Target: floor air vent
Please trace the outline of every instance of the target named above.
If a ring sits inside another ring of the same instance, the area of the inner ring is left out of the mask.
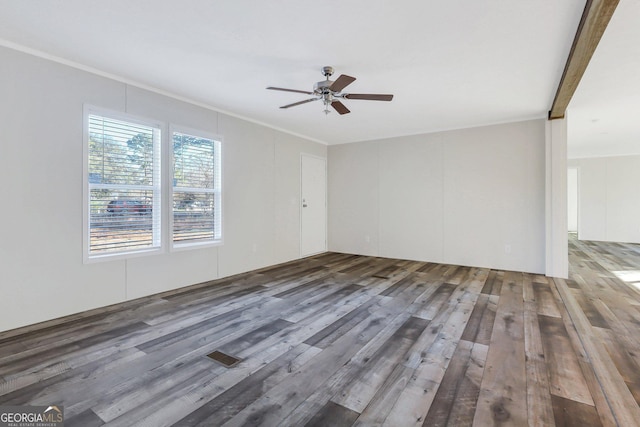
[[[241,359],[235,357],[224,353],[219,351],[214,351],[206,356],[226,367],[232,367],[239,363]]]

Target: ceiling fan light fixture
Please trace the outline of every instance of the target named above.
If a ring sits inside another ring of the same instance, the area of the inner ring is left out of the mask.
[[[322,68],[322,72],[326,79],[315,83],[313,92],[275,87],[267,87],[266,89],[309,94],[314,95],[317,97],[306,100],[290,104],[280,107],[282,109],[288,108],[317,100],[322,100],[325,108],[323,113],[328,114],[330,111],[328,107],[330,105],[341,115],[351,112],[339,99],[373,100],[378,101],[391,101],[394,95],[374,94],[354,94],[342,93],[342,90],[357,79],[347,75],[341,75],[334,81],[328,79],[334,72],[333,67],[327,66]]]

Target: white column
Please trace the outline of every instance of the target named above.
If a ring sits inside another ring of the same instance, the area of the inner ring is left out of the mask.
[[[568,239],[567,216],[567,119],[568,118],[547,121],[546,126],[546,249],[546,263],[545,272],[547,276],[564,278],[568,278]]]

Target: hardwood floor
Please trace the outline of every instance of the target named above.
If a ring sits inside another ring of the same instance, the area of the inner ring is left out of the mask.
[[[636,245],[576,241],[570,238],[570,280],[554,279],[532,274],[330,253],[74,316],[69,322],[46,324],[0,335],[0,405],[64,405],[66,426],[238,426],[242,425],[305,426],[466,426],[640,426],[640,272],[640,246]],[[231,368],[207,356],[216,350],[241,360]]]

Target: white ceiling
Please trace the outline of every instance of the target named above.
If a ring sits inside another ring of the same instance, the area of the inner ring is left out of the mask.
[[[541,117],[545,117],[550,107],[586,0],[475,0],[424,1],[342,0],[313,1],[303,0],[191,0],[179,2],[172,0],[0,0],[0,44],[40,53],[224,111],[329,144],[368,140]],[[344,73],[358,78],[346,91],[357,93],[393,93],[395,97],[391,103],[353,100],[344,100],[351,113],[341,116],[334,112],[326,116],[319,101],[284,110],[277,107],[305,99],[306,95],[264,90],[270,85],[311,91],[313,83],[323,79],[320,70],[323,65],[335,66],[336,76]],[[612,96],[609,85],[632,79],[625,68],[623,76],[611,74],[606,55],[590,70],[570,111],[570,121],[599,118],[598,128],[614,118],[624,119],[627,104],[623,97],[633,93],[622,91],[615,100],[616,112],[591,97]],[[638,29],[626,27],[604,33],[613,58],[618,58],[621,52],[635,56],[636,65],[640,44],[633,45],[633,52],[615,44],[627,36],[637,41]],[[639,0],[622,0],[619,8],[638,16]],[[615,15],[612,24],[622,27],[629,17]],[[571,134],[583,136],[584,128],[570,127]],[[640,86],[633,82],[636,100]],[[607,75],[606,85],[600,80],[602,73]]]
[[[635,154],[640,154],[640,0],[621,0],[599,44],[568,109],[568,131],[569,147],[568,154],[570,158]]]

